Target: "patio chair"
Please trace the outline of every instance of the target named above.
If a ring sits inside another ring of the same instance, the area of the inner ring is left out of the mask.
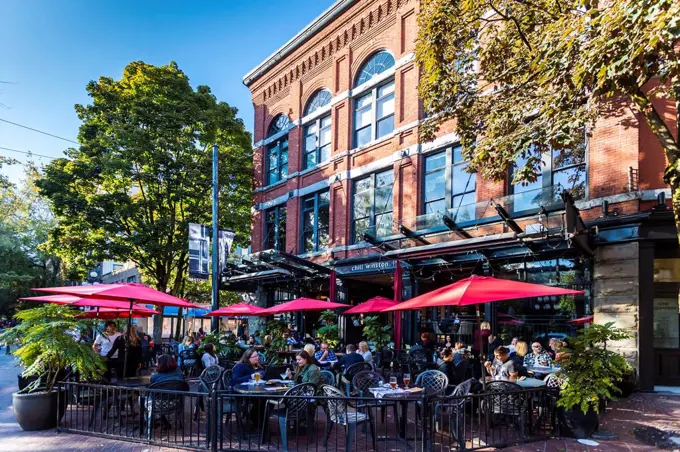
[[[520,439],[524,439],[525,412],[526,404],[525,398],[521,392],[521,387],[514,383],[506,381],[492,381],[486,384],[486,394],[483,400],[483,410],[486,416],[487,424],[487,428],[493,427],[494,418],[500,416],[511,420],[513,424],[518,420],[517,424],[519,431]]]
[[[182,350],[179,355],[181,362],[181,369],[185,376],[195,376],[198,372],[200,368],[201,364],[200,358],[197,352],[193,349]]]
[[[340,390],[330,385],[322,385],[323,394],[327,397],[326,404],[328,416],[326,424],[326,429],[324,437],[324,447],[326,448],[334,424],[344,425],[346,433],[346,443],[345,448],[346,452],[352,451],[352,445],[356,432],[357,424],[368,423],[371,431],[373,449],[377,451],[376,442],[375,427],[371,418],[366,414],[358,411],[348,406],[343,394]]]
[[[440,432],[442,425],[448,425],[448,429],[451,435],[457,440],[459,449],[464,451],[465,447],[465,427],[466,405],[469,400],[464,397],[469,394],[471,385],[471,380],[467,380],[456,386],[451,395],[441,398],[439,402],[435,405],[435,430]]]
[[[95,384],[107,387],[88,388],[85,397],[92,402],[92,410],[88,424],[88,428],[92,427],[99,416],[101,415],[102,420],[107,420],[109,411],[112,406],[116,406],[114,412],[116,416],[120,416],[120,413],[124,407],[125,403],[129,403],[132,410],[133,406],[133,393],[128,393],[125,388],[119,387],[105,381],[100,381]],[[102,428],[105,426],[102,422]]]
[[[180,426],[183,428],[184,408],[184,393],[190,390],[188,383],[182,380],[166,380],[149,385],[148,390],[155,390],[173,391],[177,394],[161,393],[152,393],[147,394],[144,404],[146,415],[145,417],[147,433],[147,439],[151,439],[151,433],[154,427],[155,419],[159,418],[161,422],[165,421],[170,428],[170,416],[174,415]]]
[[[242,409],[243,403],[239,403],[240,401],[229,395],[233,393],[230,382],[233,372],[232,368],[223,371],[220,377],[220,389],[217,394],[217,418],[219,422],[218,427],[218,433],[221,437],[225,426],[228,428],[233,414],[237,423],[237,430],[240,434],[244,432],[242,421],[245,417]],[[211,398],[206,398],[208,409],[207,413],[213,413],[210,409]],[[213,422],[207,421],[208,430],[213,425]],[[208,431],[208,443],[210,440],[210,431]],[[217,389],[218,383],[213,386]]]
[[[340,382],[344,384],[345,388],[346,396],[351,396],[352,382],[353,379],[356,374],[363,371],[372,371],[373,369],[372,365],[367,362],[360,362],[352,365],[344,371],[346,372],[340,376]]]
[[[287,426],[289,421],[297,422],[303,420],[307,420],[307,429],[310,433],[314,433],[314,426],[312,425],[311,412],[308,407],[311,402],[316,391],[316,385],[309,383],[304,383],[295,386],[287,391],[280,400],[270,401],[265,405],[265,410],[261,441],[264,442],[269,416],[272,415],[278,418],[282,444],[284,452],[288,450],[287,435]],[[280,407],[281,401],[285,401],[285,406]]]
[[[222,389],[229,391],[233,390],[232,389],[230,382],[231,379],[233,374],[233,369],[228,369],[224,370],[221,376],[222,384]]]
[[[442,372],[438,370],[428,370],[419,374],[414,385],[430,390],[428,394],[430,396],[439,396],[443,395],[449,383],[448,377]]]
[[[321,377],[320,384],[324,385],[325,384],[329,385],[333,385],[335,381],[335,377],[333,373],[331,371],[325,370],[321,370]]]
[[[468,378],[469,362],[466,358],[457,363],[454,367],[454,381],[450,382],[450,384],[458,385],[463,382]]]
[[[160,350],[161,354],[167,354],[172,356],[175,357],[175,349],[169,344],[164,344],[161,344]]]
[[[214,389],[219,389],[220,378],[223,370],[220,366],[211,366],[203,370],[199,378],[201,392],[208,394]],[[199,410],[204,410],[204,397],[201,397],[199,400],[194,412],[194,421],[198,420]]]
[[[369,387],[370,388],[382,386],[385,382],[382,376],[378,373],[374,371],[362,371],[355,375],[352,382],[352,386],[358,391],[358,397],[370,397]],[[399,420],[397,406],[397,402],[386,399],[380,399],[370,406],[381,408],[381,420],[385,423],[386,411],[387,407],[392,408],[394,417],[398,426]],[[371,413],[369,409],[369,417]]]

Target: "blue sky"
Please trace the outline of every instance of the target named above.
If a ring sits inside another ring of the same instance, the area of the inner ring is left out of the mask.
[[[290,0],[284,3],[272,0],[223,0],[219,1],[139,0],[92,1],[86,0],[1,0],[0,5],[0,81],[12,83],[0,83],[0,118],[75,140],[79,124],[73,105],[89,102],[85,92],[86,83],[103,75],[119,79],[127,62],[138,60],[160,65],[173,61],[190,77],[192,85],[209,85],[218,99],[237,107],[248,128],[252,131],[253,114],[250,93],[242,83],[242,76],[272,53],[332,4],[332,0]],[[0,146],[51,156],[60,156],[69,143],[0,122]],[[19,167],[2,170],[16,182],[22,173]],[[0,149],[0,154],[24,161],[27,156]],[[36,162],[45,163],[50,160],[35,157]]]

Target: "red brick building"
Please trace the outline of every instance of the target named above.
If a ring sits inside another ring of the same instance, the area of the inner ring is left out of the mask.
[[[419,0],[340,0],[243,78],[252,93],[255,110],[255,181],[251,256],[241,265],[232,267],[224,279],[229,288],[253,292],[260,303],[271,304],[298,296],[330,296],[331,278],[338,277],[338,300],[354,304],[379,294],[392,298],[396,263],[400,263],[404,300],[474,273],[580,288],[587,294],[572,300],[523,300],[486,306],[486,314],[500,334],[541,340],[573,334],[575,327],[568,321],[593,314],[597,323],[612,320],[632,333],[632,339],[617,346],[639,367],[641,387],[650,388],[657,384],[677,384],[680,359],[677,288],[680,278],[680,256],[671,214],[667,208],[670,193],[662,179],[665,158],[653,134],[639,114],[623,105],[624,115],[599,120],[586,143],[567,160],[546,155],[543,175],[533,184],[512,186],[510,173],[504,182],[487,181],[465,172],[453,126],[443,127],[434,143],[418,143],[418,128],[424,114],[417,94],[418,72],[414,59]],[[442,337],[450,328],[451,308],[403,314],[403,341],[414,342],[419,331],[431,331]],[[456,334],[463,340],[472,333],[471,312],[460,311],[462,323]],[[360,329],[342,319],[344,340],[355,341],[360,335]],[[664,106],[669,124],[676,130],[672,102]],[[313,328],[312,318],[298,318],[301,327]]]

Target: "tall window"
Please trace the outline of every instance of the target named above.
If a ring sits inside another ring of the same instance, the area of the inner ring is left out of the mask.
[[[266,185],[274,184],[286,178],[288,174],[288,136],[287,134],[270,143],[267,147],[266,164],[266,172],[267,176]],[[269,128],[267,136],[271,137],[288,128],[291,123],[287,115],[279,114],[272,122]]]
[[[461,146],[456,146],[426,157],[425,162],[424,189],[424,213],[429,214],[440,212],[447,212],[454,221],[460,223],[475,219],[476,185],[476,176],[465,171],[466,164],[463,158]]]
[[[354,143],[356,148],[388,134],[394,130],[394,78],[389,79],[354,100]],[[367,82],[372,78],[394,66],[395,62],[393,57],[386,51],[382,51],[373,55],[360,69],[355,84],[355,88]]]
[[[302,249],[306,252],[315,252],[327,248],[329,243],[329,212],[330,198],[329,191],[327,190],[307,196],[302,199]]]
[[[286,207],[285,206],[278,206],[265,211],[265,226],[264,249],[272,249],[280,251],[286,251]]]
[[[392,222],[393,216],[392,212],[393,170],[391,169],[386,171],[374,174],[362,179],[355,181],[353,195],[353,235],[355,243],[362,241],[364,232],[379,238],[392,235]]]
[[[541,168],[535,181],[512,183],[513,175],[511,173],[511,191],[513,195],[512,211],[517,212],[528,211],[545,206],[557,201],[561,192],[565,190],[569,191],[575,200],[584,199],[586,194],[586,166],[585,151],[586,147],[585,142],[574,150],[562,151],[555,150],[550,153],[543,155]],[[527,162],[527,158],[521,157],[515,163],[513,170],[524,167]]]
[[[303,165],[304,169],[311,168],[330,159],[331,129],[331,115],[329,114],[318,118],[304,127],[304,142]],[[323,107],[329,104],[331,100],[331,95],[328,90],[322,89],[310,98],[305,108],[304,114],[306,116]]]

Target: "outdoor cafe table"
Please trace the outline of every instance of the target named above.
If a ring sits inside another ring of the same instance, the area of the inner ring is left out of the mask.
[[[534,366],[530,366],[526,367],[526,370],[533,373],[535,375],[541,376],[543,377],[547,375],[558,371],[561,368],[558,366],[544,366],[536,365]]]
[[[265,394],[270,395],[283,395],[292,385],[293,381],[285,381],[271,380],[277,382],[272,385],[263,380],[259,384],[251,383],[241,383],[234,386],[233,388],[235,392],[243,394],[261,395]]]
[[[516,384],[525,389],[536,388],[545,386],[546,382],[542,380],[535,378],[527,378],[523,379],[519,378],[515,379],[509,378],[511,379],[493,379],[495,378],[487,375],[486,380],[487,384],[493,381],[504,381]]]
[[[393,389],[388,386],[369,388],[369,392],[377,399],[399,402],[402,412],[399,420],[398,433],[398,438],[390,438],[384,437],[375,439],[386,440],[395,439],[403,442],[408,445],[407,429],[408,407],[410,402],[415,402],[420,401],[432,393],[430,388],[422,388],[412,387],[407,390],[401,388]]]

